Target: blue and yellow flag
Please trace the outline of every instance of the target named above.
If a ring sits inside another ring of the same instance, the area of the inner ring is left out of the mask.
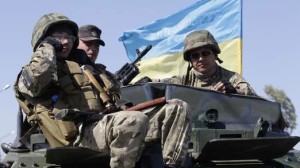
[[[132,61],[137,57],[136,53],[136,49],[142,50],[148,45],[153,45],[152,49],[147,54],[139,63],[140,74],[134,79],[134,81],[144,76],[157,79],[158,78],[165,78],[186,73],[186,70],[188,63],[184,61],[182,56],[185,36],[191,32],[197,30],[206,30],[210,31],[218,42],[221,49],[221,54],[218,56],[224,61],[221,66],[225,68],[236,72],[241,73],[242,69],[242,0],[199,0],[198,2],[182,10],[163,19],[161,19],[135,30],[124,32],[122,37],[118,41],[122,41],[127,53],[128,58]]]

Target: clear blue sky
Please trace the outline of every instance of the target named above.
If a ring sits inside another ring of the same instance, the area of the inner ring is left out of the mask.
[[[52,12],[58,12],[64,14],[81,25],[86,24],[94,24],[100,27],[103,32],[102,37],[107,45],[101,49],[97,62],[105,63],[110,71],[114,72],[120,68],[124,63],[128,62],[123,45],[118,40],[124,31],[135,29],[158,19],[163,18],[176,12],[196,2],[196,0],[159,0],[145,1],[137,0],[119,1],[115,0],[105,1],[94,0],[80,1],[65,1],[51,0],[40,1],[28,0],[24,1],[10,0],[2,4],[0,8],[0,19],[2,23],[0,28],[1,46],[0,86],[1,88],[8,84],[13,85],[17,75],[23,65],[28,63],[32,53],[31,40],[32,30],[37,20],[43,15]],[[300,79],[296,73],[300,71],[298,50],[300,49],[298,40],[300,27],[300,0],[294,0],[285,1],[275,0],[245,0],[243,3],[243,76],[261,96],[265,96],[263,89],[265,85],[270,84],[279,89],[284,90],[295,106],[299,122],[300,116],[298,109],[300,108],[300,91],[299,87]],[[15,135],[4,136],[12,131],[16,130],[16,117],[18,106],[14,97],[14,93],[12,88],[0,93],[0,105],[1,109],[0,126],[0,137],[1,142],[10,142],[14,140]],[[299,125],[292,135],[300,135],[300,127]]]

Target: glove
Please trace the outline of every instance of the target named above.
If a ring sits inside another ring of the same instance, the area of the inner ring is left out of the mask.
[[[232,94],[237,94],[237,90],[232,86],[230,82],[224,82],[225,88],[225,93]]]
[[[146,76],[144,77],[143,77],[136,82],[134,83],[137,84],[142,84],[150,82],[152,82],[151,78],[150,78]]]
[[[45,38],[42,42],[43,43],[47,43],[53,46],[54,47],[56,52],[60,52],[64,49],[63,48],[62,44],[58,40],[54,38],[49,36],[50,37]]]

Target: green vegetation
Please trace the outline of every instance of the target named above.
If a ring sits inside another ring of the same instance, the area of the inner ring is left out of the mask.
[[[294,106],[292,102],[289,97],[287,97],[284,91],[279,89],[277,89],[270,85],[266,85],[268,86],[265,86],[264,90],[270,100],[273,101],[280,103],[281,107],[281,110],[283,114],[283,118],[284,118],[288,126],[287,130],[290,134],[296,127],[296,118],[297,118]]]

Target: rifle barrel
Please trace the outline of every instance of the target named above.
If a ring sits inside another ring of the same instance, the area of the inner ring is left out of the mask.
[[[138,51],[140,52],[136,52],[138,53],[138,57],[137,58],[132,64],[134,64],[140,60],[145,54],[146,56],[146,54],[152,47],[152,45],[148,45],[142,52]]]

